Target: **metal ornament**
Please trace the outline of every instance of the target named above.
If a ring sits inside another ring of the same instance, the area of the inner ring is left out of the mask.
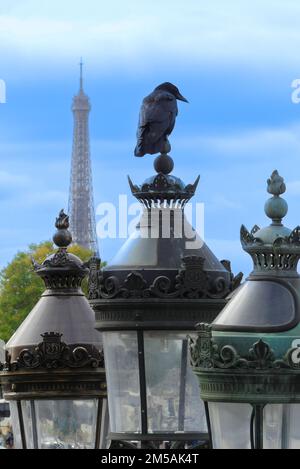
[[[24,369],[31,370],[40,368],[49,369],[55,369],[68,368],[72,369],[81,368],[93,368],[104,367],[104,359],[103,352],[98,350],[94,345],[89,346],[77,344],[72,346],[66,344],[61,340],[62,334],[53,332],[41,334],[43,341],[36,347],[33,350],[27,349],[22,350],[16,360],[12,362],[9,354],[6,355],[6,363],[1,367],[5,371],[14,372]]]

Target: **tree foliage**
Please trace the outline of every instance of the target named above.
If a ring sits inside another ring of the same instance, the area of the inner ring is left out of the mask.
[[[36,274],[33,269],[31,258],[34,258],[38,263],[42,263],[48,255],[52,253],[56,250],[52,242],[42,242],[44,243],[30,245],[27,251],[17,253],[13,260],[0,272],[0,338],[7,342],[32,309],[45,289],[44,283]],[[82,261],[86,261],[92,256],[92,252],[77,245],[73,245],[67,250],[82,259]]]

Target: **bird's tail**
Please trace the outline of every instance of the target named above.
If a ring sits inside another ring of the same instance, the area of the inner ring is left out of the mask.
[[[142,157],[146,154],[141,150],[142,149],[138,146],[137,145],[134,151],[134,155],[137,157]]]

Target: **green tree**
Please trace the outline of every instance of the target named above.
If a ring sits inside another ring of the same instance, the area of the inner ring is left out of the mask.
[[[42,242],[44,243],[30,245],[26,252],[19,252],[14,258],[0,273],[0,338],[7,342],[32,309],[45,289],[44,283],[36,274],[33,269],[31,258],[33,257],[38,263],[42,263],[48,255],[56,251],[52,242]],[[77,245],[73,245],[67,250],[82,259],[82,261],[86,261],[91,257],[92,253],[88,250]]]

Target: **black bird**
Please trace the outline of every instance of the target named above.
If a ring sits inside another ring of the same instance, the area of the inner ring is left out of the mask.
[[[168,145],[168,137],[172,132],[174,128],[177,114],[178,114],[177,100],[188,102],[181,94],[176,86],[167,82],[156,87],[154,91],[143,100],[140,112],[137,134],[137,145],[135,149],[135,156],[141,157],[147,154],[166,153],[166,142]]]

